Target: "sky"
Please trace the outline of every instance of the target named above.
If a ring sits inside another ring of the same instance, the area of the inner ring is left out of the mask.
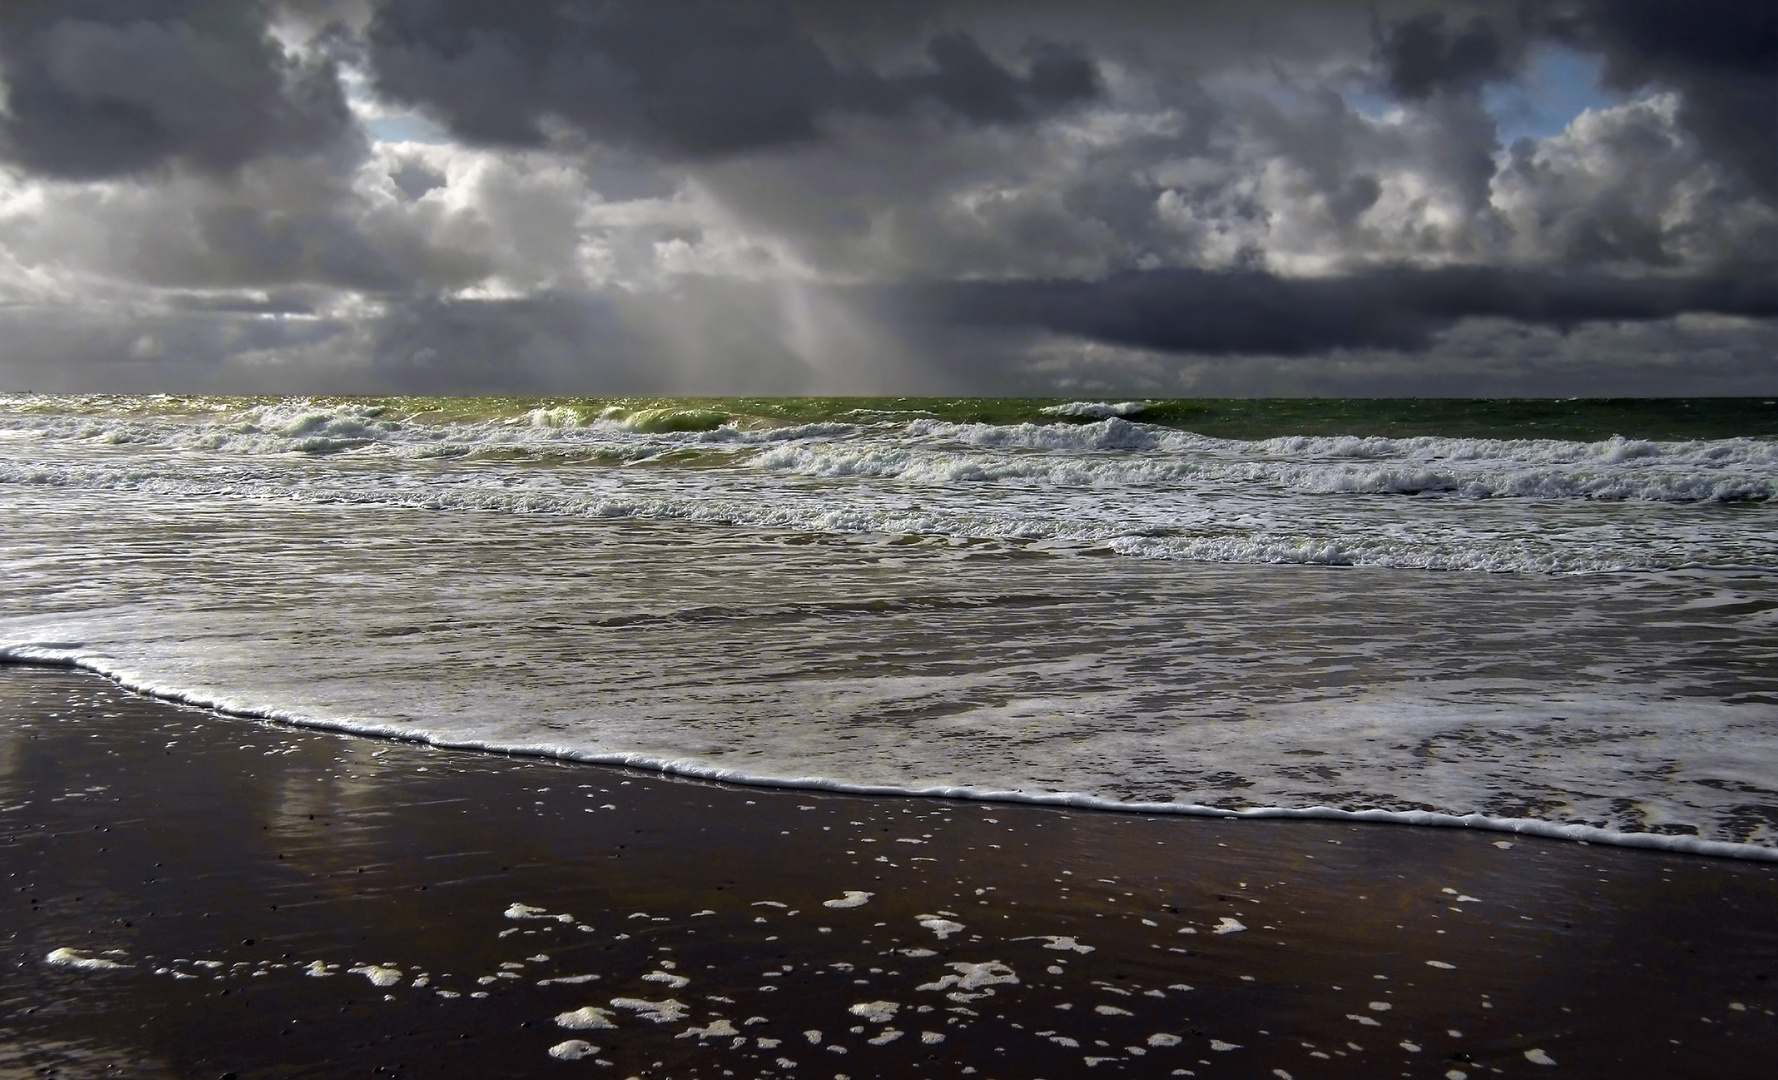
[[[1094,0],[534,0],[6,0],[0,7],[0,391],[170,393],[1646,396],[1778,393],[1778,6],[1756,0]]]

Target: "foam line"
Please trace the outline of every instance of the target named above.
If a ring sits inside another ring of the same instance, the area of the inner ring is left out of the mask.
[[[1427,811],[1346,810],[1327,806],[1224,808],[1200,804],[1128,802],[1080,793],[1037,793],[942,785],[921,787],[843,782],[821,777],[777,777],[718,767],[691,760],[661,758],[639,753],[590,753],[543,745],[505,745],[473,740],[451,740],[408,729],[303,716],[279,710],[240,709],[200,695],[164,689],[132,679],[72,653],[43,646],[0,646],[0,664],[78,669],[102,676],[130,691],[172,704],[201,708],[220,715],[448,749],[623,767],[691,779],[760,788],[820,791],[852,795],[937,798],[1156,815],[1163,814],[1230,819],[1297,819],[1464,828],[1701,856],[1778,863],[1778,848],[1676,835],[1628,832],[1532,819]]]

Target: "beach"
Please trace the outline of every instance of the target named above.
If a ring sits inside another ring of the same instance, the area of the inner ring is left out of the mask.
[[[51,667],[0,667],[0,822],[6,872],[0,1076],[852,1076],[1759,1076],[1777,1042],[1778,866],[1619,848],[1476,830],[1304,821],[1227,820],[724,785],[594,765],[435,748],[234,718],[138,696],[90,674]]]

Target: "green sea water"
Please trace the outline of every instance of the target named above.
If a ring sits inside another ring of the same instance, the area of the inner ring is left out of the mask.
[[[870,423],[929,418],[946,422],[995,424],[1089,422],[1096,416],[1056,414],[1071,402],[1115,405],[1124,419],[1221,438],[1250,440],[1292,435],[1408,437],[1519,438],[1595,441],[1612,438],[1676,441],[1741,437],[1778,438],[1778,398],[1375,399],[1297,398],[1130,399],[889,397],[402,397],[320,397],[308,399],[320,407],[343,404],[379,410],[404,421],[469,422],[524,416],[540,409],[555,412],[566,425],[601,418],[627,421],[634,430],[664,432],[712,430],[725,424],[746,429],[827,422]],[[226,411],[289,399],[158,395],[142,397],[24,395],[8,399],[11,410],[91,411],[105,414]]]

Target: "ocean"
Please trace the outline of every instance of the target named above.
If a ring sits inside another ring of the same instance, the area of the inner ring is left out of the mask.
[[[1236,816],[1309,816],[1449,824],[1767,860],[1778,856],[1778,404],[1766,399],[1630,401],[1275,401],[69,397],[0,395],[0,660],[82,666],[141,692],[231,713],[457,747],[632,765],[740,783]]]

